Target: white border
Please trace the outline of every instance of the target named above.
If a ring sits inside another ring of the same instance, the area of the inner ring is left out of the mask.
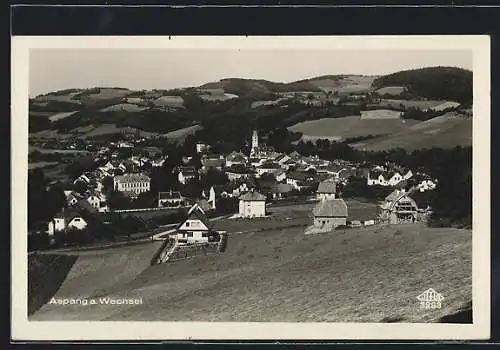
[[[391,340],[473,340],[487,339],[490,335],[490,69],[490,40],[488,36],[367,36],[265,37],[125,37],[11,37],[12,80],[11,150],[12,158],[12,301],[12,339],[17,340],[216,340],[222,339],[275,340],[349,339]],[[27,211],[28,117],[29,75],[29,48],[184,48],[209,49],[237,48],[244,49],[369,49],[386,50],[390,49],[473,50],[474,89],[473,150],[473,274],[473,324],[323,323],[258,323],[174,322],[29,322],[27,318],[27,240],[26,233]]]

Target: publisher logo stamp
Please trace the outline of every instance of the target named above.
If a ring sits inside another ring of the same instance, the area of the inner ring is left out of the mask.
[[[420,303],[420,308],[428,310],[431,309],[440,309],[442,306],[442,302],[444,299],[443,295],[430,288],[429,289],[417,296],[417,298]]]

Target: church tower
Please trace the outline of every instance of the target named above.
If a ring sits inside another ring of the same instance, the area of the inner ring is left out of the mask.
[[[258,147],[258,137],[257,130],[255,130],[253,131],[252,140],[252,149],[257,149]]]

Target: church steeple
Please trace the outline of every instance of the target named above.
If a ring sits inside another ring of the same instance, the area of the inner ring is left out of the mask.
[[[253,131],[252,140],[252,149],[257,149],[258,147],[258,135],[257,130],[255,130]]]

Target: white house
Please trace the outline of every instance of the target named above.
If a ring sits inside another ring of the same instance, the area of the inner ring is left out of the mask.
[[[265,196],[253,190],[252,190],[239,197],[239,215],[242,217],[246,217],[250,218],[255,217],[264,217],[266,213],[266,207],[265,209],[266,200]]]
[[[64,230],[72,229],[81,230],[87,228],[87,223],[85,219],[76,211],[70,210],[72,211],[64,211],[64,210],[54,217],[48,224],[48,228],[47,232],[49,235],[53,235],[57,232],[66,231]]]
[[[324,200],[335,199],[336,195],[336,183],[330,180],[326,180],[319,183],[317,191],[317,199],[322,200]]]
[[[150,177],[143,174],[125,174],[123,175],[115,176],[113,180],[114,182],[114,189],[132,197],[136,196],[142,193],[150,191],[150,184],[151,180]]]
[[[209,234],[213,232],[212,225],[206,217],[204,212],[197,203],[190,208],[190,209],[185,220],[178,225],[176,231],[175,235],[179,242],[184,243],[201,243],[208,242],[209,238]]]

